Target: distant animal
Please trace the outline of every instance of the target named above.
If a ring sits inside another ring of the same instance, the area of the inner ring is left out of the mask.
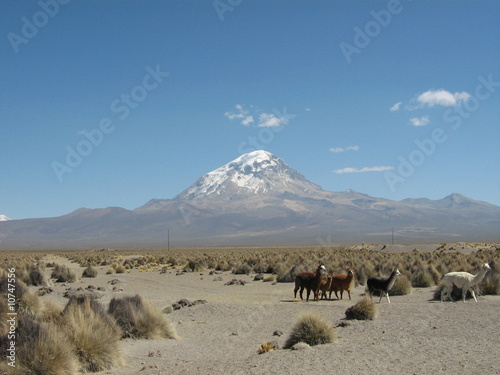
[[[349,267],[347,275],[340,274],[331,276],[331,279],[329,289],[329,299],[331,299],[332,292],[336,292],[335,293],[337,300],[338,298],[337,292],[340,292],[340,299],[344,298],[343,297],[343,292],[347,290],[350,299],[351,299],[350,290],[354,277],[354,270]]]
[[[320,283],[320,285],[321,299],[325,299],[327,298],[327,294],[330,289],[331,285],[332,276],[330,275],[325,278],[323,277]]]
[[[295,279],[294,298],[296,298],[297,292],[300,288],[300,298],[303,299],[303,293],[304,287],[307,291],[307,301],[309,301],[310,292],[313,291],[314,295],[314,300],[319,300],[319,288],[323,279],[323,274],[327,271],[323,264],[320,264],[317,269],[315,273],[307,272],[303,272],[296,275]]]
[[[376,290],[380,292],[380,296],[379,303],[380,303],[384,293],[387,299],[388,303],[390,303],[390,300],[388,292],[392,287],[398,275],[401,275],[400,271],[397,269],[392,272],[389,278],[373,277],[368,278],[367,283],[370,298],[374,299],[373,298],[373,294]]]
[[[472,287],[481,281],[489,270],[491,269],[488,263],[484,263],[481,267],[479,273],[475,275],[465,272],[450,272],[446,274],[443,278],[444,286],[441,292],[441,303],[446,295],[453,301],[454,301],[451,294],[454,285],[462,290],[463,303],[465,303],[466,294],[469,290],[476,303],[477,301],[474,291]]]

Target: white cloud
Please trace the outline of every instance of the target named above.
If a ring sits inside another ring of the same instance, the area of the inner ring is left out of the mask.
[[[399,110],[401,105],[402,105],[402,102],[399,102],[395,104],[390,108],[390,111],[394,112]]]
[[[288,124],[288,120],[287,116],[279,117],[274,114],[263,113],[259,115],[259,120],[258,127],[278,127],[282,125]]]
[[[375,166],[373,167],[365,167],[361,168],[361,169],[348,167],[346,168],[334,170],[334,173],[338,174],[349,173],[355,173],[376,172],[380,172],[385,171],[392,170],[395,168],[391,166]]]
[[[311,110],[312,109],[308,107],[304,109],[306,110],[304,111],[310,112]]]
[[[437,90],[430,90],[423,93],[419,95],[416,99],[420,106],[423,107],[446,106],[444,107],[455,106],[460,105],[470,97],[471,95],[466,92],[458,92],[452,93],[448,91],[443,89]]]
[[[418,117],[410,118],[410,123],[414,126],[418,127],[419,126],[424,126],[430,123],[429,117],[428,116],[424,116],[419,118]]]
[[[357,151],[359,150],[359,146],[349,146],[345,148],[338,147],[336,148],[330,148],[329,151],[335,153],[339,153],[347,151]]]
[[[242,119],[241,124],[247,126],[254,122],[253,116],[249,115],[249,111],[244,109],[242,105],[238,104],[236,105],[235,106],[236,112],[225,112],[224,115],[226,117],[230,120],[238,119]]]

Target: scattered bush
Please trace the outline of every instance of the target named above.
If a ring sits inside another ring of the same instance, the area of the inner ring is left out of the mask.
[[[390,295],[398,296],[411,294],[413,289],[411,284],[407,277],[403,275],[397,277],[390,291]]]
[[[126,338],[128,337],[136,339],[144,338],[149,339],[158,339],[163,338],[170,339],[174,339],[178,338],[175,328],[171,322],[161,312],[156,309],[140,296],[137,295],[132,297],[113,298],[110,303],[108,311],[110,315],[114,317],[119,325],[122,329],[123,333],[122,337]]]
[[[114,321],[105,312],[104,308],[96,301],[88,297],[71,298],[66,307],[62,315],[61,326],[72,346],[84,371],[94,372],[107,370],[122,365],[122,359],[118,343],[121,337],[121,331]]]
[[[378,313],[377,308],[373,301],[367,296],[365,296],[354,305],[347,309],[345,313],[346,319],[367,320],[371,320],[375,319]]]
[[[56,282],[75,282],[77,278],[76,275],[75,271],[71,269],[64,265],[62,265],[56,264],[53,271],[51,275],[51,278],[56,279]]]
[[[419,271],[413,276],[412,281],[412,286],[415,287],[430,287],[434,285],[434,280],[432,276],[429,272],[425,270],[420,270],[422,271]]]
[[[82,275],[82,277],[89,278],[93,278],[97,277],[98,273],[97,269],[89,265],[83,272]]]
[[[500,274],[498,273],[492,272],[488,272],[485,277],[478,285],[478,286],[481,291],[483,295],[500,295]]]
[[[71,375],[76,374],[78,361],[70,345],[67,340],[57,329],[56,325],[41,323],[23,315],[19,315],[18,318],[16,356],[19,373],[33,375]],[[0,338],[0,349],[2,353],[6,353],[10,343],[7,335]]]
[[[321,344],[336,342],[337,337],[332,325],[319,315],[313,312],[306,312],[300,316],[285,344],[283,348],[290,348],[300,342],[304,342],[311,346]]]
[[[269,276],[265,276],[263,280],[263,282],[272,282],[276,281],[276,277],[273,275],[267,275]]]

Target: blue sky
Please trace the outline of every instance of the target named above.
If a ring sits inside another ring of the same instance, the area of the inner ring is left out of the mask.
[[[33,1],[1,0],[0,5],[0,153],[0,213],[15,219],[63,215],[81,207],[95,208],[113,206],[133,209],[153,198],[171,198],[190,186],[197,178],[246,152],[260,148],[274,153],[315,183],[332,192],[352,189],[374,196],[398,200],[410,197],[441,198],[453,192],[500,205],[499,142],[500,94],[500,3],[492,1],[252,1],[248,0],[184,1],[105,1],[49,0]]]

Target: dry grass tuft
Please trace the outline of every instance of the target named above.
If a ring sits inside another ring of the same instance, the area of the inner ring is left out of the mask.
[[[395,282],[392,287],[390,291],[390,295],[393,296],[398,296],[411,294],[413,289],[411,283],[406,276],[402,275],[398,277],[397,277]]]
[[[130,337],[136,339],[159,339],[163,338],[170,339],[177,339],[178,337],[174,326],[171,321],[166,318],[164,314],[155,308],[141,296],[137,295],[132,297],[113,298],[109,305],[109,314],[115,318],[118,324],[122,328],[124,338]]]
[[[373,320],[378,315],[378,311],[376,306],[374,302],[367,296],[366,296],[361,299],[354,305],[347,309],[345,313],[346,315],[346,319],[367,320]]]
[[[331,343],[337,340],[337,336],[332,325],[321,316],[313,312],[306,312],[301,314],[285,344],[283,348],[290,348],[300,342],[304,342],[311,346],[321,344]]]
[[[72,375],[77,373],[77,360],[71,346],[63,335],[62,336],[55,325],[40,323],[28,317],[19,315],[19,323],[17,328],[16,347],[16,357],[19,373],[34,375]],[[7,336],[0,337],[0,346],[2,353],[6,353],[10,341]]]
[[[279,349],[279,346],[276,341],[272,341],[274,342],[264,342],[257,351],[258,354],[262,354],[268,352]]]
[[[78,279],[77,278],[75,271],[67,267],[67,266],[56,264],[53,271],[51,275],[51,278],[56,279],[57,282],[74,282]]]
[[[93,278],[97,277],[98,273],[97,269],[89,265],[83,272],[82,275],[82,277],[89,278]]]
[[[119,349],[119,341],[121,337],[121,331],[114,321],[106,314],[104,309],[98,302],[87,297],[80,298],[71,298],[62,314],[61,326],[78,357],[83,370],[93,372],[108,370],[123,364],[121,353]]]

